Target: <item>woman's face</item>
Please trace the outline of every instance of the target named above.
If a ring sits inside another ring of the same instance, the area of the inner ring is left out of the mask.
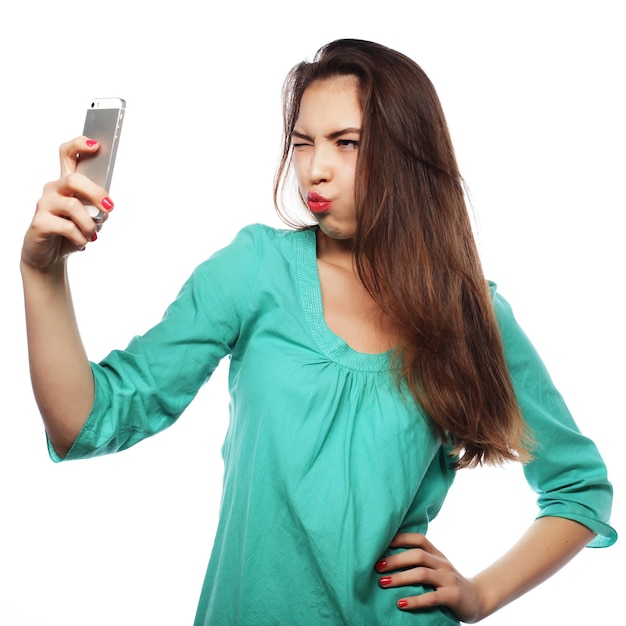
[[[355,208],[355,176],[362,117],[358,99],[357,80],[354,76],[342,76],[314,82],[303,92],[299,112],[292,135],[293,155],[292,160],[300,192],[323,234],[333,239],[344,240],[353,238],[356,231]]]

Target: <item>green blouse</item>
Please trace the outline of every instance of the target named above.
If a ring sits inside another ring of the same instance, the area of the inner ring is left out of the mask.
[[[391,353],[367,354],[356,352],[325,326],[317,268],[315,230],[293,231],[254,225],[243,229],[231,244],[197,267],[157,326],[92,367],[97,391],[92,412],[66,459],[84,458],[123,450],[173,424],[224,357],[229,357],[230,423],[223,447],[224,477],[220,520],[197,611],[196,626],[207,624],[409,624],[432,625],[459,624],[446,608],[411,614],[396,608],[397,599],[422,592],[422,588],[380,589],[374,566],[398,530],[426,532],[430,520],[437,515],[454,477],[449,455],[420,409],[398,389],[390,370]],[[515,321],[511,309],[492,284],[493,300],[504,341],[509,368],[523,413],[539,443],[534,460],[525,467],[526,480],[538,495],[539,516],[559,516],[577,520],[598,534],[590,546],[609,546],[617,535],[608,524],[613,491],[597,447],[579,431],[533,347]]]

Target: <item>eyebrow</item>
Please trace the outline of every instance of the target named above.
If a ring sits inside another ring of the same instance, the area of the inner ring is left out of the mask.
[[[336,139],[346,134],[360,134],[361,130],[358,128],[353,127],[349,127],[331,133],[325,136],[325,139],[332,140]],[[311,137],[305,134],[298,132],[294,130],[291,134],[292,139],[294,137],[298,138],[312,142],[313,140]]]

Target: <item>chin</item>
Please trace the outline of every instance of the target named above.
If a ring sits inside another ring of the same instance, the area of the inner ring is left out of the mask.
[[[320,230],[324,236],[330,239],[341,241],[348,241],[353,239],[355,234],[353,231],[348,231],[340,229],[331,229],[320,226]]]
[[[350,226],[338,224],[333,224],[326,220],[321,219],[318,220],[319,230],[327,237],[336,240],[352,240],[356,233],[356,228]]]

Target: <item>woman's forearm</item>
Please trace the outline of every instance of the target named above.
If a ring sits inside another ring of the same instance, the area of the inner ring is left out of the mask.
[[[474,577],[481,591],[481,602],[480,619],[484,618],[543,582],[562,567],[593,539],[594,533],[581,524],[564,518],[554,517],[545,517],[537,520],[511,549],[493,564]]]
[[[85,422],[93,403],[94,393],[93,377],[77,326],[65,264],[61,263],[44,271],[32,268],[22,261],[21,267],[24,289],[26,321],[31,376],[34,394],[50,440],[57,454],[65,456]]]

